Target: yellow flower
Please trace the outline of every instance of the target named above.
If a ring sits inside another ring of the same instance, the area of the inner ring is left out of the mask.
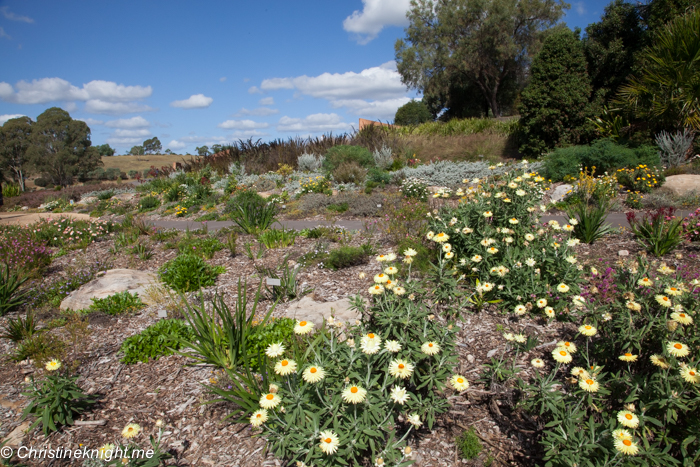
[[[569,291],[570,290],[569,286],[563,283],[561,283],[557,286],[557,290],[561,293],[565,293]]]
[[[647,277],[646,277],[639,280],[638,283],[639,286],[643,286],[648,287],[653,285],[653,281]]]
[[[579,332],[584,335],[590,337],[594,336],[597,332],[596,328],[590,325],[583,325],[578,328]]]
[[[381,273],[374,276],[374,281],[377,285],[378,284],[386,283],[389,279],[388,275],[384,274],[385,273]]]
[[[381,347],[381,337],[373,333],[369,333],[361,338],[360,346],[363,352],[370,355],[377,353]]]
[[[398,269],[397,268],[392,266],[393,267],[387,267],[384,271],[385,274],[390,275],[394,275],[398,273]]]
[[[672,306],[671,300],[666,296],[660,295],[656,295],[655,298],[657,302],[658,303],[662,306],[667,308]]]
[[[618,412],[617,416],[617,420],[625,427],[634,429],[638,427],[639,423],[638,417],[633,413],[627,410],[623,410]]]
[[[498,249],[494,247],[491,247],[487,249],[487,252],[490,254],[495,254],[499,251]]]
[[[536,358],[531,361],[531,365],[536,368],[542,368],[546,365],[545,364],[543,360],[539,358]]]
[[[571,354],[566,350],[562,348],[556,348],[552,353],[552,355],[555,361],[566,364],[571,362],[572,360]]]
[[[434,236],[432,240],[438,243],[442,243],[448,241],[450,237],[446,234],[443,232],[441,232]]]
[[[345,402],[355,404],[361,403],[365,400],[367,392],[365,389],[359,386],[348,386],[342,393],[342,397]]]
[[[398,404],[403,405],[410,397],[405,388],[398,386],[394,386],[391,391],[390,396],[393,401]]]
[[[599,389],[599,384],[596,380],[589,377],[589,378],[585,379],[581,379],[579,382],[579,387],[584,390],[588,392],[597,392]]]
[[[682,366],[680,370],[681,375],[683,379],[687,382],[694,384],[700,384],[700,373],[698,373],[697,369],[686,366]]]
[[[469,388],[469,382],[463,376],[459,375],[453,375],[451,379],[450,378],[450,382],[453,388],[458,391],[463,391]]]
[[[675,287],[668,287],[663,291],[668,294],[674,296],[678,296],[682,295],[683,291],[682,289]]]
[[[128,423],[122,431],[122,435],[123,437],[128,439],[133,438],[138,435],[141,430],[141,428],[138,424],[134,423]]]
[[[369,288],[368,291],[370,294],[375,295],[379,295],[383,293],[384,292],[384,288],[383,286],[379,284],[375,284],[375,285]]]
[[[265,409],[261,409],[256,411],[252,414],[250,418],[250,422],[254,427],[258,427],[260,426],[268,420],[268,414],[266,410]]]
[[[421,350],[424,354],[430,355],[434,355],[440,352],[440,347],[437,343],[433,342],[427,342],[423,344],[422,343]]]
[[[273,393],[269,393],[267,394],[263,394],[260,399],[259,404],[262,408],[267,409],[271,409],[275,407],[280,404],[281,398],[277,394]]]
[[[667,349],[670,354],[676,357],[685,357],[690,354],[688,346],[679,342],[669,342],[667,345]]]
[[[689,325],[693,323],[693,319],[688,314],[684,313],[681,313],[675,312],[670,315],[671,319],[681,324],[685,325]]]
[[[339,444],[339,440],[338,436],[335,432],[331,430],[327,430],[320,433],[321,444],[320,442],[319,447],[323,453],[329,455],[333,454],[337,451]]]
[[[575,354],[577,350],[577,346],[573,343],[568,341],[561,341],[557,343],[557,347],[564,348],[564,349],[569,351],[571,354]]]
[[[638,355],[634,355],[631,353],[628,352],[618,357],[620,360],[628,362],[633,362],[637,361],[638,357]]]
[[[633,440],[629,439],[624,439],[620,440],[616,440],[614,444],[615,448],[620,452],[626,455],[634,455],[638,454],[639,450],[638,446]]]
[[[274,369],[277,374],[283,376],[291,374],[296,372],[297,367],[297,363],[292,360],[283,359],[285,360],[278,361],[275,366]]]
[[[313,329],[314,325],[314,323],[309,321],[297,321],[297,323],[294,328],[294,332],[297,334],[302,335],[309,333]]]
[[[322,380],[325,376],[325,370],[321,367],[315,366],[311,366],[304,370],[302,377],[306,382],[311,383],[316,383]]]
[[[404,360],[397,360],[399,359],[390,361],[389,372],[393,377],[401,379],[405,379],[410,377],[414,369],[414,365],[409,363]]]
[[[663,356],[655,354],[655,355],[650,356],[650,360],[654,365],[663,369],[666,369],[670,367],[668,360]]]
[[[45,369],[48,371],[54,371],[58,370],[61,366],[61,362],[59,360],[55,359],[50,359],[46,364]]]

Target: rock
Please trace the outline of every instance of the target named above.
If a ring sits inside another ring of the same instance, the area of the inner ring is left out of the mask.
[[[27,420],[15,428],[4,440],[7,446],[11,447],[15,447],[20,446],[21,442],[25,435],[32,422]]]
[[[24,206],[20,209],[23,211],[28,211],[29,208],[26,206]]]
[[[84,198],[77,202],[78,205],[87,205],[95,202],[99,200],[97,199],[99,198],[92,196]]]
[[[64,310],[69,309],[77,310],[86,309],[92,304],[91,298],[104,298],[127,290],[131,293],[138,293],[142,301],[147,304],[153,304],[144,294],[146,287],[157,282],[157,276],[152,272],[127,269],[114,269],[108,271],[103,275],[84,285],[72,293],[61,302],[60,309]]]
[[[114,196],[113,195],[113,199],[115,199],[123,201],[132,201],[136,197],[136,193],[121,193]]]
[[[345,322],[353,322],[361,317],[359,313],[351,309],[350,300],[346,298],[335,301],[323,302],[318,302],[314,300],[308,295],[297,302],[292,304],[283,312],[281,316],[301,320],[305,320],[313,322],[317,326],[322,325],[324,318],[326,319],[332,315],[335,317],[336,321]]]
[[[473,355],[469,354],[468,356],[467,354],[467,360],[469,363],[473,363],[475,361],[475,357]]]
[[[630,254],[628,250],[622,250],[618,251],[618,256],[629,256]]]
[[[491,349],[487,354],[487,358],[491,358],[492,357],[497,353],[498,349]]]
[[[550,195],[550,199],[552,203],[555,203],[563,200],[569,193],[573,188],[573,186],[569,184],[562,184],[555,188]]]
[[[675,175],[666,177],[666,180],[663,186],[663,188],[668,190],[678,196],[684,196],[694,191],[700,194],[700,175],[682,174],[684,175]]]

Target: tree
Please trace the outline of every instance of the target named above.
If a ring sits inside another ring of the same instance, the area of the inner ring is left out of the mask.
[[[85,179],[88,173],[102,164],[99,153],[96,148],[91,147],[90,130],[84,121],[73,120],[67,112],[54,106],[38,116],[32,131],[32,144],[28,152],[33,165],[43,178],[55,185],[66,186],[72,182],[74,178]]]
[[[677,18],[658,30],[651,45],[641,55],[642,65],[640,75],[631,77],[628,83],[621,88],[618,97],[618,103],[627,107],[639,119],[652,120],[659,129],[679,129],[685,127],[690,128],[695,132],[700,131],[700,9]]]
[[[20,117],[6,121],[0,129],[0,172],[11,174],[11,178],[18,183],[21,191],[25,191],[25,178],[28,176],[30,168],[30,160],[28,151],[31,145],[32,129],[33,121],[28,117]]]
[[[515,78],[527,68],[531,56],[538,49],[543,31],[556,23],[561,17],[566,4],[561,0],[412,0],[410,10],[407,15],[410,23],[406,31],[406,39],[396,41],[395,52],[398,71],[401,75],[403,84],[422,92],[436,88],[449,89],[449,84],[460,78],[466,83],[475,83],[494,117],[502,115],[499,101],[504,83]]]
[[[169,148],[165,150],[164,153],[168,155],[170,155],[174,154],[173,151],[172,152]]]
[[[147,140],[143,142],[143,149],[146,154],[159,154],[162,150],[162,144],[156,136],[152,138]]]
[[[101,156],[112,156],[116,153],[115,149],[111,148],[109,144],[103,144],[101,145],[96,147],[96,148]]]
[[[129,154],[130,155],[144,155],[144,147],[142,146],[134,146],[130,149]]]
[[[582,141],[591,129],[587,129],[587,118],[590,114],[590,103],[591,85],[580,40],[569,28],[560,28],[546,39],[541,50],[532,62],[530,82],[523,92],[521,98],[521,125],[526,142],[519,150],[528,157],[537,157],[548,150],[566,144],[576,144]]]
[[[196,148],[196,152],[197,150],[199,156],[208,156],[210,153],[208,146],[204,145],[206,146],[198,147]]]
[[[395,125],[416,125],[433,120],[432,114],[426,104],[421,101],[412,100],[397,109],[394,120]]]

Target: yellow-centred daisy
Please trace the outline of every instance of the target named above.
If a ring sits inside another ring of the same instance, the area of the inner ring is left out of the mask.
[[[331,430],[323,431],[319,434],[321,441],[319,447],[324,454],[328,455],[332,455],[337,451],[339,444],[339,437],[335,432]]]
[[[639,418],[635,414],[628,410],[623,410],[618,412],[617,416],[617,420],[625,427],[634,429],[638,427],[639,423]]]
[[[560,283],[557,287],[557,291],[561,293],[565,293],[569,291],[570,290],[569,286],[563,283]]]
[[[379,284],[375,284],[375,285],[369,288],[368,291],[371,295],[381,295],[384,291],[385,290],[383,286]]]
[[[672,303],[669,297],[662,295],[656,295],[655,298],[657,302],[658,303],[662,306],[668,308],[672,306]]]
[[[406,289],[403,287],[399,286],[395,286],[392,290],[395,295],[400,296],[405,294],[406,293]]]
[[[381,337],[374,333],[368,333],[361,338],[360,347],[363,352],[370,355],[377,353],[381,347]]]
[[[441,232],[437,234],[431,239],[435,242],[440,243],[441,243],[449,241],[450,236],[443,232]]]
[[[667,345],[667,349],[670,354],[676,357],[680,358],[685,357],[689,355],[690,351],[688,346],[682,343],[678,342],[669,342]]]
[[[599,384],[595,379],[588,377],[590,378],[580,379],[579,383],[579,387],[585,391],[594,393],[598,391],[599,389]]]
[[[267,410],[261,409],[256,411],[251,415],[250,419],[250,423],[255,427],[259,427],[268,420],[268,415]]]
[[[538,299],[536,303],[538,308],[543,308],[547,306],[547,300],[543,298],[544,299]]]
[[[639,286],[648,287],[652,286],[653,285],[653,281],[647,277],[644,277],[637,282]]]
[[[620,358],[618,359],[627,362],[633,362],[637,361],[639,355],[635,355],[629,352],[627,352],[617,358]]]
[[[427,355],[434,355],[440,352],[440,347],[437,343],[433,342],[427,342],[423,344],[422,343],[421,350],[422,352]]]
[[[384,273],[388,275],[394,275],[398,273],[398,269],[395,267],[391,266],[384,269]]]
[[[546,365],[545,364],[543,360],[539,358],[536,358],[531,361],[531,365],[536,368],[542,368]]]
[[[391,391],[390,396],[393,401],[398,404],[402,405],[409,400],[410,396],[407,392],[405,388],[398,386],[394,386]]]
[[[589,378],[589,374],[584,368],[580,367],[573,367],[571,371],[571,375],[577,378]]]
[[[45,368],[48,371],[54,371],[58,370],[61,366],[61,362],[59,360],[55,359],[51,359],[46,363]]]
[[[381,273],[376,275],[375,275],[373,279],[376,284],[381,284],[386,283],[389,279],[388,275],[383,273]]]
[[[594,326],[588,325],[581,325],[578,329],[578,330],[582,335],[590,337],[595,336],[597,332],[597,330]]]
[[[617,450],[623,454],[632,456],[638,454],[639,448],[637,444],[631,439],[619,439],[614,442],[614,446]]]
[[[268,393],[262,395],[260,399],[259,404],[262,408],[267,409],[271,409],[275,407],[281,403],[281,398],[277,394],[273,393]]]
[[[133,438],[138,435],[141,430],[141,428],[138,424],[134,423],[128,423],[122,431],[122,435],[123,437],[128,439]]]
[[[675,312],[670,315],[671,319],[681,324],[685,325],[689,325],[693,323],[693,321],[692,317],[685,313],[681,313]]]
[[[408,416],[407,421],[416,428],[418,428],[423,424],[418,414],[412,414]]]
[[[683,379],[687,382],[694,384],[700,384],[700,375],[696,368],[692,368],[687,366],[682,366],[680,370],[681,375]]]
[[[284,353],[285,349],[285,348],[282,343],[274,343],[269,345],[265,352],[268,357],[275,358],[282,355]]]
[[[650,361],[656,366],[663,369],[666,369],[670,367],[668,360],[663,356],[656,354],[651,356],[650,357]]]
[[[557,343],[557,347],[564,348],[564,349],[569,351],[571,354],[575,354],[577,350],[577,346],[572,342],[568,341],[561,341]]]
[[[527,308],[524,305],[520,304],[515,307],[514,311],[516,315],[523,315],[527,312]]]
[[[463,376],[459,375],[453,375],[450,380],[450,382],[453,388],[458,391],[463,391],[469,388],[469,382]]]
[[[365,400],[367,392],[365,389],[359,386],[354,385],[352,386],[348,386],[342,393],[342,397],[345,402],[355,404],[361,403]]]
[[[414,369],[414,365],[411,364],[404,360],[396,359],[398,360],[392,360],[389,365],[389,372],[393,377],[401,379],[405,379],[410,377]]]
[[[313,327],[314,327],[314,323],[310,321],[297,321],[297,322],[294,328],[294,331],[296,334],[303,335],[307,334],[312,331]]]
[[[552,355],[555,361],[566,364],[571,362],[572,361],[572,357],[570,353],[566,350],[562,348],[556,348],[552,353]]]
[[[551,319],[555,318],[556,314],[554,309],[553,308],[548,306],[549,307],[545,307],[544,311],[547,318]]]
[[[288,359],[284,359],[277,362],[274,368],[275,371],[278,375],[285,376],[296,372],[297,367],[297,363],[295,361]]]
[[[325,376],[325,371],[322,367],[318,366],[312,366],[305,369],[302,375],[302,377],[306,382],[311,383],[316,383],[322,380]]]

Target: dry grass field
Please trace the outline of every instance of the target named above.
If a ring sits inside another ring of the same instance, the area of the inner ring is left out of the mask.
[[[148,169],[152,166],[159,168],[162,166],[172,166],[173,162],[187,162],[199,159],[197,156],[177,155],[148,155],[136,156],[127,155],[123,156],[102,156],[103,169],[114,168],[118,168],[123,172],[128,172],[130,170],[136,170],[140,171]]]

